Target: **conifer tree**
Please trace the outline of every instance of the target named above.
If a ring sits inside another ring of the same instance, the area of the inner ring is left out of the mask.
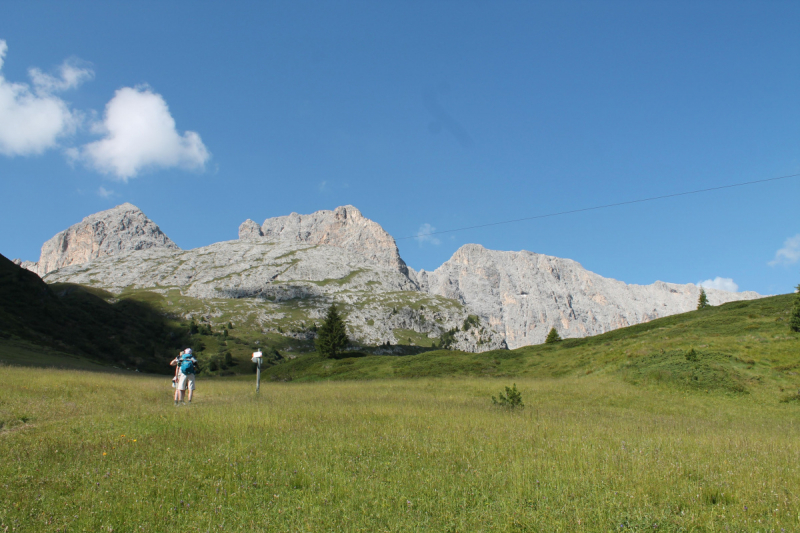
[[[790,317],[789,325],[791,330],[795,332],[800,332],[800,284],[797,287],[797,293],[795,298],[794,303]]]
[[[559,334],[555,328],[556,327],[552,327],[545,340],[545,343],[553,343],[558,342],[562,340]]]
[[[348,343],[348,339],[345,325],[334,304],[332,304],[328,310],[326,317],[321,327],[319,328],[315,342],[318,353],[323,357],[328,358],[332,358],[341,353]]]
[[[698,301],[697,309],[700,310],[705,308],[709,306],[708,299],[703,287],[700,288],[700,293]]]

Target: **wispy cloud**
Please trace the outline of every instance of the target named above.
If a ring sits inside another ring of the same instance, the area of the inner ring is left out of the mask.
[[[115,195],[115,192],[112,190],[108,190],[101,186],[97,191],[98,195],[103,198],[107,198],[111,197]]]
[[[774,259],[768,263],[770,266],[783,265],[790,265],[796,263],[800,260],[800,234],[798,234],[785,240],[783,248],[779,249],[776,253]]]
[[[8,47],[6,41],[0,39],[0,154],[8,156],[19,156],[36,155],[57,146],[59,138],[74,132],[81,122],[82,113],[70,108],[68,104],[53,93],[74,88],[94,76],[93,71],[76,59],[67,60],[59,67],[57,75],[46,74],[37,68],[31,68],[29,72],[33,85],[10,82],[3,77],[2,68]]]
[[[43,72],[37,68],[33,68],[29,69],[29,74],[33,82],[36,92],[43,95],[75,88],[79,86],[85,81],[91,80],[94,76],[94,72],[87,63],[77,58],[71,58],[66,60],[58,69],[58,76],[54,76]]]
[[[146,169],[178,167],[190,169],[203,169],[210,156],[198,133],[189,130],[181,134],[176,130],[176,124],[163,97],[144,85],[135,88],[127,87],[118,90],[106,106],[103,122],[95,125],[93,131],[104,134],[104,139],[84,145],[79,152],[80,159],[101,172],[113,175],[121,181],[126,181]]]
[[[727,291],[732,292],[738,292],[739,286],[730,278],[715,277],[717,278],[702,281],[697,283],[697,286],[705,288],[715,289]]]
[[[438,245],[441,243],[440,239],[433,235],[437,229],[428,223],[423,223],[420,227],[415,238],[421,246],[424,243],[429,243],[434,245]]]
[[[321,194],[321,193],[325,192],[327,185],[327,181],[323,181],[319,183],[317,188],[319,193]]]

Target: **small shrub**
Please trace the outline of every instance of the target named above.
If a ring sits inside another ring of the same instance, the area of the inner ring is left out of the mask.
[[[715,487],[704,487],[702,491],[702,498],[705,503],[709,505],[725,504],[726,505],[733,503],[732,498]]]
[[[701,286],[700,291],[697,307],[698,310],[704,309],[710,306],[705,290]]]
[[[795,393],[787,394],[785,395],[780,398],[780,402],[783,403],[787,403],[791,402],[800,401],[800,391]]]
[[[517,388],[515,383],[511,388],[506,386],[504,395],[501,391],[498,398],[492,396],[493,405],[498,405],[509,409],[524,408],[524,404],[522,400],[520,391]]]
[[[690,362],[694,362],[698,361],[698,356],[694,348],[692,348],[686,352],[685,355],[686,360]]]
[[[555,328],[556,327],[552,327],[545,340],[545,343],[549,344],[552,343],[558,342],[562,340],[559,334]]]
[[[480,323],[480,318],[475,315],[469,315],[465,319],[462,327],[462,331],[466,332],[474,326],[478,327]]]
[[[800,284],[797,287],[797,294],[795,298],[789,321],[790,330],[794,332],[800,332]]]

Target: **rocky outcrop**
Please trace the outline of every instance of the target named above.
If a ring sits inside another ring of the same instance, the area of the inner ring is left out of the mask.
[[[248,219],[240,225],[238,234],[240,240],[253,240],[262,238],[264,235],[259,224],[250,219]]]
[[[113,256],[98,258],[87,264],[78,264],[62,268],[45,276],[48,282],[66,281],[102,287],[113,292],[120,292],[127,288],[176,288],[186,295],[198,298],[230,298],[234,299],[256,297],[279,301],[356,291],[385,292],[410,291],[416,288],[407,277],[395,271],[382,268],[362,256],[334,246],[297,243],[234,240],[189,250],[159,248],[122,252]]]
[[[700,289],[693,284],[681,285],[659,282],[647,286],[631,285],[587,271],[577,262],[525,251],[509,252],[488,250],[479,245],[470,244],[462,247],[444,264],[433,272],[420,271],[411,273],[423,291],[458,300],[506,337],[509,348],[542,343],[552,326],[558,330],[562,338],[587,336],[695,309]],[[734,300],[753,299],[761,296],[754,292],[734,293],[706,288],[710,304],[715,305]]]
[[[447,262],[433,272],[410,270],[400,257],[394,238],[351,205],[305,215],[293,214],[266,220],[262,225],[248,219],[239,227],[239,239],[187,251],[181,250],[134,205],[128,204],[93,215],[46,242],[39,263],[18,262],[51,282],[72,282],[101,287],[113,292],[141,288],[213,303],[214,307],[234,308],[271,332],[289,319],[296,335],[307,335],[305,324],[321,319],[331,302],[344,305],[353,338],[368,344],[396,343],[400,338],[429,346],[431,340],[448,338],[449,346],[469,352],[542,343],[552,326],[564,337],[583,337],[695,309],[699,287],[658,282],[651,285],[630,285],[589,272],[575,261],[527,252],[492,251],[475,244],[462,246]],[[706,288],[711,305],[761,297],[755,293],[733,293]],[[479,325],[465,329],[470,313],[479,316]]]
[[[377,223],[363,216],[357,208],[348,205],[339,207],[332,211],[323,210],[307,215],[302,215],[295,213],[285,216],[267,219],[259,228],[253,220],[247,220],[239,228],[239,239],[244,240],[262,239],[273,242],[303,243],[315,245],[321,244],[338,247],[360,255],[387,269],[397,271],[407,277],[409,269],[400,257],[394,238],[390,235]]]
[[[45,243],[42,247],[40,259],[35,271],[41,276],[65,266],[83,264],[100,257],[117,255],[127,251],[153,249],[179,249],[177,245],[166,236],[155,223],[148,219],[140,209],[128,202],[112,209],[100,212],[85,218],[79,223],[59,233]]]
[[[196,304],[214,308],[212,316],[226,315],[236,322],[261,324],[264,332],[276,332],[296,338],[306,338],[310,324],[321,322],[329,305],[334,301],[342,309],[352,338],[367,345],[398,344],[412,336],[426,346],[438,341],[445,332],[461,327],[470,312],[457,302],[419,292],[411,281],[398,271],[384,268],[363,256],[335,246],[287,242],[238,240],[219,243],[193,250],[155,249],[123,252],[113,256],[100,257],[88,263],[63,267],[44,277],[48,283],[68,282],[100,287],[116,293],[131,289],[151,289],[170,298],[191,298]],[[483,351],[504,346],[502,336],[485,324],[459,336],[453,346],[466,351]]]

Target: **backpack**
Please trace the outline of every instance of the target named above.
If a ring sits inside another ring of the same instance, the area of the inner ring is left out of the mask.
[[[180,365],[180,371],[185,375],[194,374],[195,372],[194,363],[193,363],[191,354],[189,354],[188,357],[184,356],[181,360]]]

